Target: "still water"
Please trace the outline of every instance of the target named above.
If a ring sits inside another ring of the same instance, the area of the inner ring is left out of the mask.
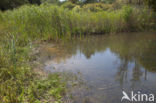
[[[66,103],[120,103],[123,95],[122,93],[123,89],[129,96],[131,91],[137,92],[140,91],[141,93],[154,94],[156,97],[156,33],[129,33],[127,34],[103,35],[98,35],[81,37],[66,41],[50,43],[41,46],[40,55],[40,60],[44,65],[45,70],[51,72],[64,72],[68,77],[67,81],[69,82],[69,90],[63,101]],[[126,100],[121,103],[124,103],[131,103]],[[136,103],[142,103],[141,101]],[[73,74],[76,75],[74,78]]]

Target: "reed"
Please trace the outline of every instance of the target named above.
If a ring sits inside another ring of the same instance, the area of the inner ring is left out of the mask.
[[[109,11],[102,11],[96,12],[86,11],[82,10],[78,11],[66,9],[53,5],[42,5],[38,6],[30,5],[26,5],[12,11],[8,11],[0,14],[1,20],[6,24],[8,24],[9,31],[14,32],[20,36],[22,38],[27,38],[27,39],[23,41],[26,41],[31,38],[35,39],[39,38],[44,39],[54,39],[66,36],[69,36],[81,34],[85,35],[86,34],[101,34],[118,32],[122,32],[139,31],[146,30],[150,28],[154,27],[155,23],[153,18],[152,18],[154,14],[153,12],[145,8],[140,9],[128,6],[125,6],[121,9]]]
[[[53,96],[56,101],[60,102],[61,97],[64,90],[65,84],[61,82],[58,74],[54,74],[45,78],[38,78],[38,74],[34,73],[30,63],[31,58],[29,54],[31,51],[31,42],[35,40],[56,40],[62,38],[69,38],[74,35],[99,34],[122,32],[140,31],[152,29],[156,28],[154,13],[145,7],[141,9],[128,6],[125,6],[120,9],[116,10],[110,10],[104,11],[102,10],[94,12],[86,10],[81,9],[77,10],[74,8],[70,10],[65,8],[54,5],[47,5],[44,4],[39,6],[31,5],[26,5],[16,9],[3,12],[0,11],[0,37],[1,35],[0,42],[0,100],[5,103],[15,103],[28,102],[32,103],[41,101],[48,102],[48,97]]]

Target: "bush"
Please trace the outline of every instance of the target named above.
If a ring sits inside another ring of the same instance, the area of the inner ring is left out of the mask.
[[[65,8],[69,9],[69,10],[73,9],[76,5],[71,2],[64,2],[66,3],[62,4],[62,7]]]
[[[1,0],[0,6],[0,10],[4,10],[11,9],[21,6],[21,5],[30,3],[31,4],[39,4],[37,5],[41,4],[41,1],[39,0]]]
[[[85,11],[92,11],[93,12],[104,11],[108,10],[112,8],[112,4],[107,4],[97,3],[93,3],[91,4],[87,4],[82,7]]]

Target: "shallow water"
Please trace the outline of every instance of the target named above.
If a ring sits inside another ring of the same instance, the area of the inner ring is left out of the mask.
[[[64,99],[64,103],[121,103],[122,93],[123,89],[129,96],[131,91],[144,93],[151,94],[151,93],[156,95],[156,33],[126,33],[128,34],[104,35],[88,36],[76,38],[68,41],[49,43],[41,46],[40,60],[44,65],[45,70],[52,72],[58,71],[61,72],[71,72],[76,75],[83,81],[82,86],[75,86],[75,89],[69,90],[67,95]],[[129,103],[126,99],[122,103]],[[68,73],[69,78],[74,78]],[[80,83],[75,81],[77,80],[72,80],[78,84]],[[136,103],[142,103],[141,101]]]

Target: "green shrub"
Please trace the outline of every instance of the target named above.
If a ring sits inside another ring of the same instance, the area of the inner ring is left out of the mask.
[[[84,9],[86,11],[98,12],[99,11],[104,11],[108,10],[112,8],[112,4],[108,4],[98,3],[93,3],[91,4],[87,4],[82,7],[82,9]]]
[[[76,5],[71,2],[66,2],[61,6],[64,8],[66,8],[70,10],[73,9]]]
[[[132,16],[133,10],[130,6],[124,6],[123,9],[123,16],[125,20],[125,21],[129,22]]]

